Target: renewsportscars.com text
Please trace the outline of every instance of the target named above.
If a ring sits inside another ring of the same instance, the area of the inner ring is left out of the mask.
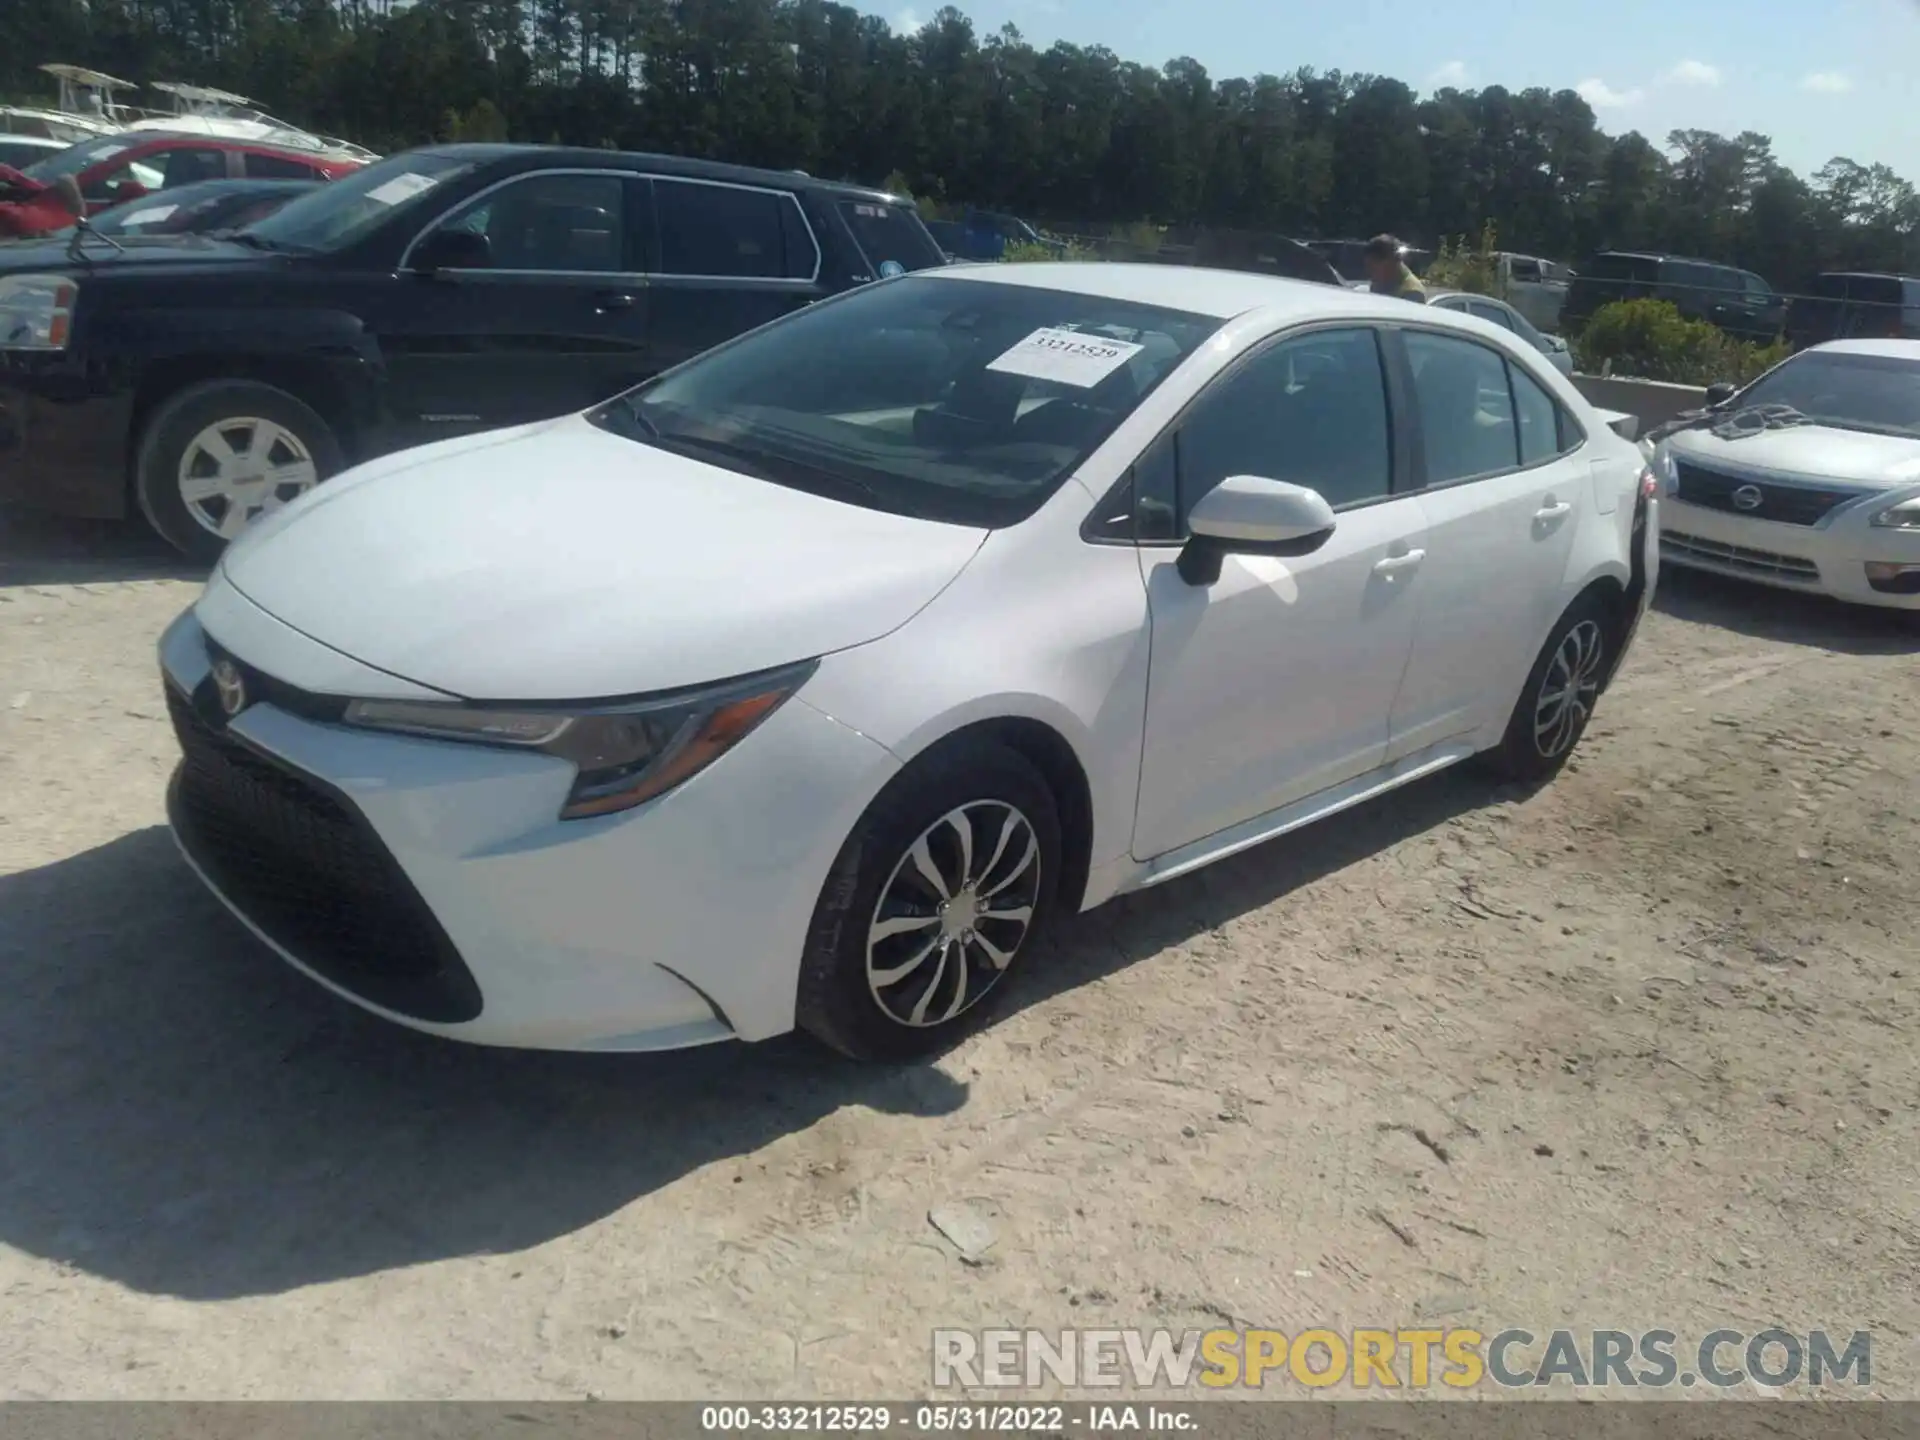
[[[1556,1329],[1539,1332],[1514,1327],[1490,1334],[1465,1327],[1271,1330],[935,1330],[933,1337],[933,1384],[938,1388],[1128,1387],[1133,1389],[1244,1388],[1296,1385],[1312,1389],[1519,1388],[1562,1386],[1584,1389],[1732,1388],[1751,1382],[1769,1387],[1871,1384],[1871,1332],[1792,1331],[1779,1327],[1752,1332],[1717,1329],[1689,1342],[1670,1330]]]

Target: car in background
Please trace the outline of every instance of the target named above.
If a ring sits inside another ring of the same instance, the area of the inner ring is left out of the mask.
[[[210,561],[243,526],[346,466],[402,448],[575,412],[754,327],[855,285],[944,261],[910,204],[882,193],[798,176],[660,156],[512,145],[450,145],[400,154],[313,189],[227,239],[185,234],[116,247],[84,233],[0,250],[0,496],[79,516],[142,515],[180,551]]]
[[[296,180],[240,180],[207,181],[170,190],[113,208],[89,222],[95,233],[114,237],[180,235],[242,229],[312,189],[319,182]]]
[[[18,171],[58,154],[70,147],[70,141],[7,133],[0,133],[0,165]]]
[[[1563,375],[1572,375],[1573,361],[1568,344],[1562,337],[1542,332],[1513,305],[1494,297],[1449,290],[1429,290],[1427,303],[1431,306],[1473,315],[1514,333],[1536,349]]]
[[[1843,338],[1893,338],[1920,339],[1920,277],[1874,272],[1827,272],[1814,277],[1807,294],[1794,297],[1787,313],[1786,334],[1795,350]]]
[[[1561,316],[1562,328],[1579,329],[1605,304],[1639,298],[1653,298],[1671,303],[1684,318],[1708,322],[1732,337],[1752,343],[1770,343],[1778,338],[1786,318],[1787,302],[1764,278],[1753,272],[1715,262],[1660,253],[1610,251],[1598,253],[1578,268],[1570,285]]]
[[[310,977],[386,1019],[455,1040],[551,1049],[646,1051],[804,1031],[851,1056],[890,1061],[941,1051],[989,1012],[1050,918],[1162,883],[1478,755],[1522,784],[1544,782],[1567,763],[1633,636],[1656,582],[1658,507],[1642,459],[1530,345],[1447,312],[1266,276],[1172,265],[1041,264],[934,267],[808,305],[589,411],[372,462],[244,534],[158,647],[163,691],[183,755],[167,794],[172,829],[191,866],[252,931]]]
[[[1819,345],[1794,355],[1740,391],[1728,384],[1710,388],[1708,413],[1667,432],[1654,453],[1654,467],[1667,499],[1661,555],[1668,563],[1865,605],[1920,611],[1920,340],[1848,340]]]
[[[76,144],[20,170],[0,170],[0,238],[29,238],[56,233],[71,226],[72,218],[54,188],[57,181],[70,177],[77,185],[89,216],[149,194],[216,178],[331,180],[363,168],[361,160],[262,143],[156,131],[110,134]]]
[[[1509,252],[1497,252],[1497,282],[1501,297],[1540,331],[1551,334],[1558,331],[1573,272],[1570,267],[1537,257]]]

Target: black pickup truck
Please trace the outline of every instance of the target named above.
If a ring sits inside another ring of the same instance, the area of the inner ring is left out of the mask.
[[[909,203],[875,191],[771,172],[661,156],[551,147],[453,145],[406,152],[324,185],[233,237],[114,237],[84,233],[0,247],[0,496],[77,516],[115,518],[139,511],[183,553],[210,560],[248,523],[347,465],[413,445],[581,410],[741,332],[851,285],[945,261]]]

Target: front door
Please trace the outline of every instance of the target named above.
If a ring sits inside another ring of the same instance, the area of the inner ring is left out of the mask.
[[[1378,337],[1370,328],[1316,330],[1278,341],[1236,366],[1197,401],[1165,448],[1139,470],[1142,514],[1173,512],[1174,533],[1184,535],[1186,513],[1200,496],[1231,475],[1260,475],[1317,488],[1337,510],[1337,528],[1321,548],[1298,558],[1229,557],[1211,586],[1190,586],[1177,574],[1176,549],[1142,549],[1152,631],[1145,734],[1133,854],[1148,860],[1364,773],[1383,761],[1393,703],[1412,643],[1417,592],[1426,539],[1420,501],[1395,491],[1394,443]]]
[[[1526,670],[1563,600],[1562,587],[1577,527],[1596,490],[1587,458],[1566,455],[1582,438],[1544,387],[1492,347],[1463,337],[1410,329],[1400,332],[1419,423],[1423,505],[1429,524],[1415,644],[1393,713],[1390,760],[1462,735],[1509,713]]]
[[[462,229],[484,238],[483,263],[422,275],[405,269],[397,278],[393,304],[372,311],[387,374],[387,449],[576,412],[607,398],[653,369],[648,363],[649,291],[641,257],[638,214],[645,184],[619,172],[552,171],[525,175],[475,197],[434,227]]]

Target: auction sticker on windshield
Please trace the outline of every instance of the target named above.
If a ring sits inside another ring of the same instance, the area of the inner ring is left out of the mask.
[[[1141,345],[1054,328],[1041,328],[1031,333],[986,366],[988,370],[1061,383],[1081,388],[1092,388],[1143,350]]]
[[[159,223],[175,213],[177,205],[167,204],[135,212],[127,217],[123,223],[128,228]]]
[[[394,205],[432,188],[437,182],[435,178],[408,171],[368,191],[366,198],[384,205]]]

